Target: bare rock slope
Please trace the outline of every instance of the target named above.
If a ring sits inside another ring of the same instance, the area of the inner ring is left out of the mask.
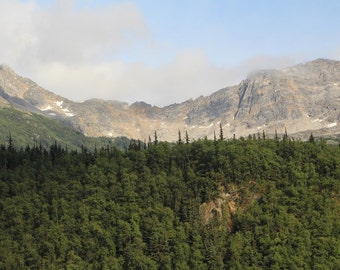
[[[7,66],[0,66],[0,106],[13,106],[20,109],[36,112],[51,118],[62,118],[64,122],[89,136],[124,136],[142,140],[146,139],[156,131],[159,140],[175,141],[178,137],[178,131],[188,132],[190,138],[196,139],[204,137],[212,138],[214,133],[219,134],[220,124],[223,128],[224,137],[245,136],[264,131],[268,134],[273,134],[276,130],[280,133],[286,129],[288,133],[315,132],[322,131],[322,134],[340,134],[340,61],[318,59],[281,70],[265,70],[252,74],[238,85],[224,88],[206,97],[201,97],[178,104],[173,104],[162,108],[139,102],[130,105],[122,102],[93,99],[80,103],[74,102],[45,90],[30,80],[19,76]]]

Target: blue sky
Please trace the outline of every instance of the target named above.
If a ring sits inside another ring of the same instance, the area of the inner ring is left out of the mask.
[[[28,77],[49,90],[76,101],[95,97],[129,102],[142,101],[161,106],[212,93],[226,86],[237,84],[251,72],[260,69],[281,68],[301,62],[321,58],[340,59],[340,1],[308,0],[245,0],[205,1],[201,0],[165,1],[137,1],[45,0],[0,0],[0,8],[3,12],[0,22],[4,28],[0,35],[0,61],[9,65],[22,75]]]

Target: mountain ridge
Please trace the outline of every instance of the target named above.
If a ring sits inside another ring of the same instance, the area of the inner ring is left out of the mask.
[[[123,102],[111,100],[91,99],[80,102],[75,102],[55,94],[41,87],[29,79],[21,77],[6,65],[0,65],[0,106],[9,106],[38,113],[53,119],[62,119],[75,129],[87,136],[99,137],[103,136],[110,137],[126,136],[130,138],[145,140],[156,131],[160,140],[174,141],[178,140],[178,131],[187,132],[192,139],[197,139],[206,137],[212,138],[214,133],[222,126],[225,137],[244,136],[264,131],[270,134],[287,130],[291,133],[312,132],[328,129],[330,134],[338,134],[340,117],[340,61],[319,58],[315,60],[279,70],[262,70],[251,74],[237,85],[226,87],[215,92],[208,96],[202,96],[162,107],[155,106],[141,101],[130,104]]]

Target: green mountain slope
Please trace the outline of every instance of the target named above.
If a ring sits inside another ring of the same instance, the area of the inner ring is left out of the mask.
[[[202,270],[239,269],[340,269],[340,180],[340,148],[320,142],[302,142],[290,139],[286,136],[282,139],[252,138],[226,141],[222,140],[215,141],[203,140],[185,144],[154,143],[145,149],[132,148],[126,151],[104,148],[92,153],[84,151],[67,151],[54,145],[46,150],[36,147],[17,150],[10,147],[0,147],[0,269],[167,269],[198,269]]]
[[[6,107],[4,108],[0,108],[0,144],[6,144],[11,136],[15,146],[22,146],[40,144],[44,147],[48,147],[56,142],[64,147],[71,149],[78,149],[86,145],[87,148],[92,149],[96,147],[100,147],[109,145],[113,145],[119,148],[123,149],[128,146],[129,142],[128,138],[117,138],[113,139],[109,138],[97,138],[87,137],[73,129],[67,126],[60,120],[53,120],[38,114],[28,112],[24,112],[11,108]]]

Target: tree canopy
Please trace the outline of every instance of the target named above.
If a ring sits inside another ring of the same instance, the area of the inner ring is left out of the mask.
[[[0,269],[340,269],[340,226],[339,213],[340,149],[312,139],[307,142],[295,141],[288,138],[271,140],[262,136],[228,140],[207,140],[189,141],[186,133],[185,143],[172,144],[158,141],[155,131],[155,143],[143,146],[138,141],[124,152],[111,146],[90,151],[83,146],[79,151],[65,149],[56,143],[47,148],[40,146],[15,147],[12,143],[0,146]]]

